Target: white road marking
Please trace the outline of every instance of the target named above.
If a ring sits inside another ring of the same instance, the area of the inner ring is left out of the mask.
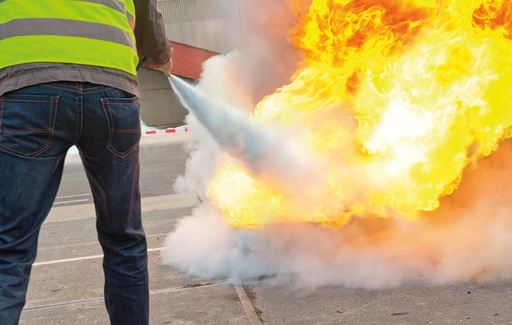
[[[68,201],[58,202],[54,202],[54,205],[65,204],[70,203],[87,202],[90,200],[88,199],[83,199],[81,200],[76,200]]]
[[[146,197],[142,198],[142,212],[145,213],[157,210],[168,210],[180,208],[191,208],[198,205],[200,203],[195,194],[174,194],[170,195],[167,195],[151,197]],[[52,222],[73,220],[95,218],[96,216],[95,208],[93,203],[85,203],[81,204],[60,206],[54,206],[46,219],[46,223]]]
[[[57,249],[68,248],[70,247],[69,243],[64,245],[48,246],[42,247],[38,247],[39,251],[45,251]],[[92,241],[90,242],[84,242],[78,243],[71,245],[74,247],[88,246],[93,245],[97,245],[99,241]],[[151,238],[160,237],[165,237],[170,234],[168,233],[160,233],[162,234],[146,235],[147,239]]]
[[[81,257],[64,259],[63,259],[41,262],[34,263],[33,266],[39,266],[46,265],[63,263],[79,261],[86,260],[101,258],[103,257],[103,254],[100,255],[93,255]],[[155,248],[147,249],[148,252],[159,251],[160,251],[166,248],[164,247],[157,247],[159,248]]]
[[[74,195],[64,196],[56,197],[56,199],[63,199],[68,198],[79,197],[88,196],[92,194],[77,194],[79,195]]]
[[[67,301],[48,304],[43,305],[27,306],[23,309],[24,312],[35,311],[43,309],[52,309],[60,307],[64,307],[72,305],[89,304],[103,302],[105,297],[98,297],[96,298],[81,299],[75,300]],[[151,290],[149,292],[150,295],[155,295],[175,292],[179,292],[193,290],[197,290],[203,288],[207,288],[225,285],[232,284],[228,282],[220,282],[211,284],[194,287],[189,288],[181,287],[172,287],[163,289]]]

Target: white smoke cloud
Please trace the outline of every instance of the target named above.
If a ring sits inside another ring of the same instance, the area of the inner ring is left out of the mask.
[[[355,220],[339,230],[314,224],[282,224],[268,225],[263,229],[233,229],[226,225],[219,211],[214,207],[204,204],[195,209],[192,216],[183,219],[166,241],[167,247],[163,262],[174,265],[193,274],[209,277],[228,277],[239,278],[266,275],[273,275],[283,279],[292,279],[300,286],[315,286],[333,284],[340,284],[351,287],[378,288],[395,286],[407,281],[421,279],[436,284],[468,280],[508,279],[512,277],[512,219],[510,215],[510,205],[512,194],[508,188],[498,192],[502,179],[510,179],[512,166],[507,169],[492,169],[497,160],[502,161],[500,154],[481,163],[481,167],[485,172],[474,171],[469,181],[461,183],[461,192],[471,192],[471,197],[461,196],[446,199],[440,209],[421,222],[412,222],[399,219],[367,219]],[[472,178],[481,178],[483,173],[488,178],[476,192],[471,186]],[[508,144],[506,149],[512,150],[512,144]]]
[[[435,283],[442,283],[478,279],[512,278],[512,219],[511,215],[512,189],[504,180],[512,179],[512,145],[510,141],[502,143],[500,150],[479,162],[477,169],[467,170],[458,190],[452,195],[443,199],[438,210],[425,214],[416,222],[393,218],[371,219],[354,219],[342,228],[336,229],[314,224],[271,224],[262,229],[234,229],[228,226],[219,210],[206,201],[206,191],[217,169],[228,156],[195,117],[188,115],[187,121],[196,142],[189,144],[190,157],[186,174],[177,180],[174,188],[179,192],[196,192],[205,202],[194,209],[191,216],[183,218],[166,240],[166,249],[163,253],[163,262],[199,276],[240,278],[274,274],[279,279],[293,279],[298,285],[307,286],[338,284],[353,287],[376,288],[395,286],[407,281],[422,279]],[[244,30],[246,43],[243,50],[213,58],[207,62],[198,89],[209,97],[237,108],[247,116],[257,102],[287,82],[300,61],[293,49],[286,41],[288,28],[296,18],[286,5],[278,1],[258,1],[258,7],[273,9],[246,12],[258,12],[257,16],[245,16],[253,30]],[[302,179],[301,169],[288,168],[289,180]],[[364,177],[353,176],[355,181],[346,186],[364,186]],[[298,192],[306,201],[309,194],[307,187],[298,187]],[[294,164],[301,164],[303,158],[294,156]],[[284,171],[286,166],[280,165],[274,172]],[[252,8],[253,4],[244,2],[245,9]]]
[[[207,184],[209,183],[218,164],[219,146],[200,122],[192,115],[187,115],[186,122],[190,132],[197,141],[192,141],[186,142],[186,150],[192,153],[187,163],[187,167],[186,174],[178,177],[173,187],[177,193],[194,193],[199,196],[202,200],[206,200],[206,194]]]

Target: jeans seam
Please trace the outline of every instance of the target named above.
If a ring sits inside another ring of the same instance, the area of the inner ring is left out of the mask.
[[[27,153],[21,152],[5,146],[0,143],[0,147],[9,152],[11,152],[27,157],[36,157],[40,154],[48,149],[49,149],[50,145],[51,144],[49,144],[35,152],[31,153]],[[48,131],[49,134],[52,134],[50,133],[52,132]],[[0,137],[0,141],[3,136],[2,134],[2,137]],[[7,133],[9,133],[10,132],[6,132],[3,134]]]
[[[104,86],[98,86],[100,87],[88,88],[82,93],[85,95],[95,94],[96,93],[105,91],[113,89],[112,87]]]
[[[75,96],[75,114],[78,120],[78,97],[78,96]],[[75,135],[75,139],[72,144],[72,145],[76,145],[78,143],[80,136],[78,131],[76,137]],[[76,123],[76,125],[77,131],[79,126],[79,121],[77,120]]]
[[[63,91],[74,92],[86,95],[88,94],[92,94],[105,91],[108,90],[114,89],[114,88],[107,86],[100,86],[88,88],[85,89],[82,87],[67,85],[59,85],[54,83],[50,84],[42,84],[39,86],[61,90]]]
[[[108,99],[101,99],[103,111],[104,111],[107,120],[108,128],[108,132],[107,149],[120,158],[122,158],[117,153],[112,150],[111,149],[112,132],[113,126],[111,123],[111,116],[108,116],[111,114],[110,103]],[[107,110],[105,106],[107,106],[109,110]]]
[[[83,101],[83,97],[81,97],[81,101],[80,104],[81,108],[79,117],[80,119],[80,129],[78,139],[80,138],[82,133],[84,120],[84,116]]]
[[[41,86],[45,87],[54,88],[65,89],[74,88],[72,89],[78,90],[78,86],[74,85],[65,84],[65,85],[58,82],[51,82],[53,83],[41,84]],[[78,84],[76,81],[75,84]]]
[[[50,127],[48,130],[48,144],[44,147],[37,151],[33,153],[28,154],[28,156],[35,157],[36,157],[40,154],[50,149],[52,145],[52,141],[51,141],[53,134],[54,123],[55,123],[56,110],[54,107],[54,103],[59,100],[58,99],[54,100],[54,96],[52,96],[52,100],[50,102]],[[53,116],[52,118],[52,114],[53,112]]]
[[[17,131],[12,132],[8,130],[2,126],[6,131],[0,136],[0,148],[8,152],[14,153],[26,157],[36,157],[42,153],[50,149],[52,145],[52,139],[56,118],[58,102],[58,97],[54,96],[50,96],[53,98],[49,101],[35,101],[27,100],[29,101],[21,100],[13,100],[20,102],[50,102],[50,128],[46,129],[24,129],[20,132],[35,132],[39,131],[44,132],[48,132],[48,144],[40,149],[34,152],[26,153],[4,146],[1,142],[2,139],[5,134],[10,133],[19,132]],[[3,99],[2,102],[0,114],[1,112],[3,115]],[[1,114],[0,117],[0,125],[2,125],[1,122]]]
[[[137,146],[139,144],[136,144],[128,150],[123,153],[121,153],[115,149],[114,149],[112,145],[110,144],[108,148],[112,153],[120,158],[124,158],[128,156]]]
[[[76,104],[75,107],[76,111],[76,115],[77,121],[76,120],[77,133],[76,138],[72,145],[76,145],[79,142],[83,128],[83,102],[83,98],[81,93],[79,93],[80,97],[81,105],[79,105],[79,96],[75,96],[75,100]],[[81,106],[82,110],[79,110],[79,106]]]
[[[115,149],[112,144],[112,136],[115,129],[114,128],[112,122],[113,124],[113,118],[111,115],[111,109],[110,105],[111,103],[109,99],[103,99],[101,100],[102,104],[102,107],[106,116],[109,130],[109,134],[107,144],[107,149],[115,155],[120,158],[124,158],[126,157],[137,147],[138,143],[133,146],[129,149],[126,152],[122,153]],[[112,102],[113,105],[117,102]],[[108,110],[106,109],[105,106],[107,106]],[[122,104],[120,101],[118,104]],[[142,133],[140,132],[135,132],[138,133]]]
[[[47,149],[47,150],[51,148],[53,144],[52,139],[53,141],[53,137],[56,120],[58,105],[59,97],[58,97],[54,100],[56,101],[52,101],[51,108],[51,115],[53,112],[53,116],[50,121],[51,123],[51,130],[49,136],[49,145]]]
[[[45,100],[27,100],[13,99],[9,99],[9,102],[26,102],[43,103],[51,103],[54,101],[50,100],[51,101]],[[0,97],[0,102],[5,102],[5,99],[1,98]]]
[[[113,128],[111,129],[113,132],[124,133],[132,133],[139,134],[142,132],[138,130],[122,129],[117,129]]]
[[[78,92],[78,87],[67,85],[57,85],[54,83],[50,84],[52,85],[46,84],[40,84],[40,86],[47,88],[57,89],[58,90],[70,92]]]
[[[7,133],[27,132],[38,132],[36,131],[43,132],[48,132],[53,128],[39,129],[24,129],[8,130],[8,129],[4,127]]]
[[[133,97],[135,98],[131,99],[129,103],[131,104],[135,104],[139,102],[141,100],[137,97]],[[122,101],[109,101],[110,104],[126,104],[126,102]]]

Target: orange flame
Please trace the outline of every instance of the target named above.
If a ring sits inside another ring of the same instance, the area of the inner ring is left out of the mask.
[[[291,129],[300,126],[293,139],[301,146],[310,150],[321,163],[323,176],[308,189],[287,193],[251,176],[234,162],[228,162],[219,170],[209,190],[209,199],[220,208],[231,226],[261,225],[272,222],[320,222],[343,226],[351,216],[390,216],[417,219],[420,211],[430,211],[438,208],[440,198],[450,194],[458,187],[464,169],[496,150],[500,140],[511,137],[512,104],[512,5],[511,1],[444,1],[313,0],[308,12],[291,31],[293,44],[303,55],[306,65],[297,71],[291,83],[261,101],[252,116],[258,123],[266,124],[278,122]]]

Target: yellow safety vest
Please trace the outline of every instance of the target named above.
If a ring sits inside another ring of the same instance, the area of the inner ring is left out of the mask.
[[[138,59],[133,29],[135,25],[135,12],[133,0],[0,0],[0,69],[20,64],[44,62],[79,64],[111,68],[121,70],[136,76],[136,67]]]

